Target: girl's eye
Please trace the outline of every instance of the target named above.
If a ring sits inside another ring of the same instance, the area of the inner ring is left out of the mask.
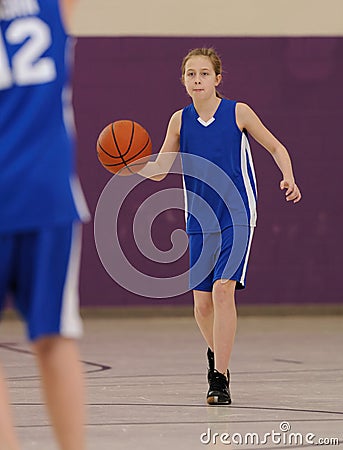
[[[207,72],[203,72],[202,74],[203,76],[207,76],[210,74]]]

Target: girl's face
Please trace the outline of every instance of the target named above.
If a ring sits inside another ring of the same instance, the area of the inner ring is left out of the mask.
[[[188,94],[192,97],[193,100],[204,100],[216,95],[216,88],[220,83],[221,79],[221,75],[216,75],[210,58],[206,56],[192,56],[187,62],[185,66],[185,72],[183,77],[183,81]]]

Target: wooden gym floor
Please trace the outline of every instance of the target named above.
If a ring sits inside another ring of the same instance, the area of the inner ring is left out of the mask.
[[[311,448],[314,444],[326,443],[322,448],[331,449],[343,447],[343,316],[308,317],[304,316],[278,317],[240,317],[231,366],[232,377],[231,388],[233,402],[231,406],[211,407],[206,405],[206,348],[193,319],[189,317],[157,318],[85,319],[85,336],[81,342],[81,348],[87,387],[87,437],[89,450],[192,450],[205,448],[260,449]],[[0,327],[0,358],[6,370],[18,432],[25,450],[56,450],[40,393],[35,361],[26,342],[21,324],[15,320],[5,320]]]

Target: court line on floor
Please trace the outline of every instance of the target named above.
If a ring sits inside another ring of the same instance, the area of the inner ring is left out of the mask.
[[[318,414],[343,415],[343,411],[318,410],[314,409],[289,408],[285,407],[274,407],[252,406],[227,405],[214,407],[210,407],[206,404],[174,404],[152,403],[131,403],[127,402],[123,403],[114,402],[110,403],[97,403],[87,403],[87,407],[98,406],[119,406],[150,407],[160,407],[164,408],[168,407],[185,408],[209,408],[214,411],[216,407],[220,410],[224,410],[231,411],[237,409],[247,410],[270,411],[292,412],[309,413]],[[11,404],[14,406],[41,406],[44,404],[40,402],[16,402]]]
[[[343,371],[343,368],[318,368],[316,369],[299,369],[256,371],[250,372],[252,371],[232,371],[232,375],[248,375],[269,374],[277,374],[279,373],[284,374],[288,373],[329,372],[338,372]],[[198,376],[203,374],[197,373],[183,373],[181,374],[162,374],[126,375],[110,375],[110,377],[93,377],[93,379],[124,378],[151,378],[158,377]],[[18,347],[19,343],[0,343],[0,348],[18,353],[22,353],[34,356],[34,353],[26,349],[20,348]],[[92,370],[84,372],[87,374],[101,372],[113,369],[113,367],[105,364],[88,361],[80,361],[87,365],[96,367],[96,370]],[[285,362],[293,364],[301,362],[298,361],[274,359],[272,360],[279,362]],[[14,377],[9,379],[21,379],[25,377]],[[29,376],[28,378],[39,378],[36,376]]]
[[[151,426],[155,425],[157,426],[190,425],[202,425],[225,424],[231,425],[234,424],[271,424],[279,424],[280,420],[271,419],[273,420],[230,420],[230,422],[227,420],[208,420],[186,421],[173,422],[169,421],[163,422],[164,421],[154,422],[111,422],[91,423],[87,423],[86,426],[88,427],[121,426]],[[287,419],[293,423],[318,422],[329,423],[336,422],[340,422],[343,420],[341,419],[295,419]],[[17,425],[16,427],[21,428],[44,428],[52,426],[48,423],[44,424]]]
[[[15,343],[0,343],[0,348],[7,350],[12,352],[25,354],[33,356],[35,355],[32,351],[18,347],[21,344]],[[86,374],[102,372],[112,369],[112,367],[104,364],[81,360],[82,363],[88,366],[94,367],[94,369],[85,371]],[[29,378],[24,376],[22,377],[10,377],[6,379],[11,381],[16,380],[27,379]],[[35,375],[36,376],[29,376],[30,379],[39,379],[39,376]]]

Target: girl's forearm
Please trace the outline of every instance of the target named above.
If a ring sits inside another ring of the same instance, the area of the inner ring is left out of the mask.
[[[284,180],[285,179],[294,180],[294,176],[293,172],[291,159],[289,154],[285,147],[283,145],[279,145],[281,146],[276,147],[271,153],[276,163],[283,175]]]

